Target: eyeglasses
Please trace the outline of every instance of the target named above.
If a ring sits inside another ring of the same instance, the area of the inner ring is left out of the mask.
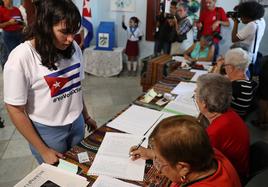
[[[199,110],[199,109],[198,105],[196,101],[196,94],[194,93],[192,97],[194,103],[197,110],[198,112]]]
[[[153,160],[153,164],[156,169],[160,172],[161,172],[164,167],[168,166],[167,162],[166,164],[161,164],[158,160],[156,156],[154,156]]]
[[[227,66],[233,66],[230,64],[224,64],[223,63],[222,68],[225,68]]]

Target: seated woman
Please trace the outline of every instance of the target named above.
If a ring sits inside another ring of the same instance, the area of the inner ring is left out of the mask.
[[[239,175],[242,182],[246,181],[248,175],[249,169],[249,132],[247,126],[237,113],[233,111],[230,107],[232,95],[232,86],[231,81],[227,78],[219,74],[213,73],[202,75],[197,79],[197,87],[195,93],[195,99],[200,112],[202,114],[207,118],[210,124],[206,129],[211,142],[212,146],[216,148],[224,154],[231,162],[236,169]]]
[[[246,72],[251,61],[248,52],[247,52],[240,48],[233,48],[235,49],[231,49],[226,53],[225,58],[221,58],[217,60],[217,65],[215,69],[215,72],[219,72],[222,67],[224,68],[227,76],[232,82],[232,99],[231,106],[242,118],[245,117],[251,108],[252,105],[255,98],[257,87],[257,83],[253,80],[249,80],[246,74]]]
[[[197,186],[206,186],[237,187],[241,186],[238,175],[232,165],[224,155],[217,150],[211,147],[208,136],[204,129],[194,117],[184,115],[179,116],[175,116],[164,119],[159,123],[150,136],[150,145],[151,149],[132,147],[130,151],[133,161],[139,158],[148,159],[152,159],[156,169],[172,181],[171,187],[188,186],[194,187]]]
[[[189,48],[184,52],[184,58],[192,62],[203,61],[212,62],[214,54],[215,48],[213,44],[213,40],[212,36],[202,36],[199,42],[196,42]]]

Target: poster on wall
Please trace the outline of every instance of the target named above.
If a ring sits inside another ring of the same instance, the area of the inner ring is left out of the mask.
[[[136,8],[135,0],[112,0],[110,1],[111,5],[111,11],[118,11],[129,12],[133,12],[137,9]]]

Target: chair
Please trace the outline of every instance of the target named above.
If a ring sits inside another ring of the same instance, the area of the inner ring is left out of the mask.
[[[245,187],[267,187],[268,185],[268,143],[261,141],[257,141],[250,146],[250,167],[249,180]]]

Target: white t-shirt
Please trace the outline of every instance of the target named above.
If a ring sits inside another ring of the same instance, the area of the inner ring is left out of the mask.
[[[253,62],[255,62],[256,58],[260,43],[264,33],[266,24],[264,19],[262,17],[261,19],[249,22],[249,23],[245,25],[242,29],[238,31],[237,36],[241,41],[249,46],[249,51],[252,58],[254,59]],[[255,38],[255,34],[257,29],[257,25],[258,25],[258,29],[256,46],[254,56],[253,53]]]
[[[41,65],[40,56],[33,46],[31,45],[30,41],[26,41],[15,48],[10,54],[4,69],[4,102],[16,106],[25,105],[27,114],[28,114],[31,120],[50,126],[63,126],[72,123],[81,113],[83,108],[82,95],[81,81],[84,77],[84,70],[82,60],[82,53],[76,42],[74,42],[75,52],[71,58],[72,59],[63,59],[58,61],[58,70],[48,70],[46,66]]]
[[[140,36],[143,36],[143,34],[142,30],[138,27],[132,30],[131,29],[130,27],[127,27],[127,36],[128,40],[133,41],[138,41]]]

